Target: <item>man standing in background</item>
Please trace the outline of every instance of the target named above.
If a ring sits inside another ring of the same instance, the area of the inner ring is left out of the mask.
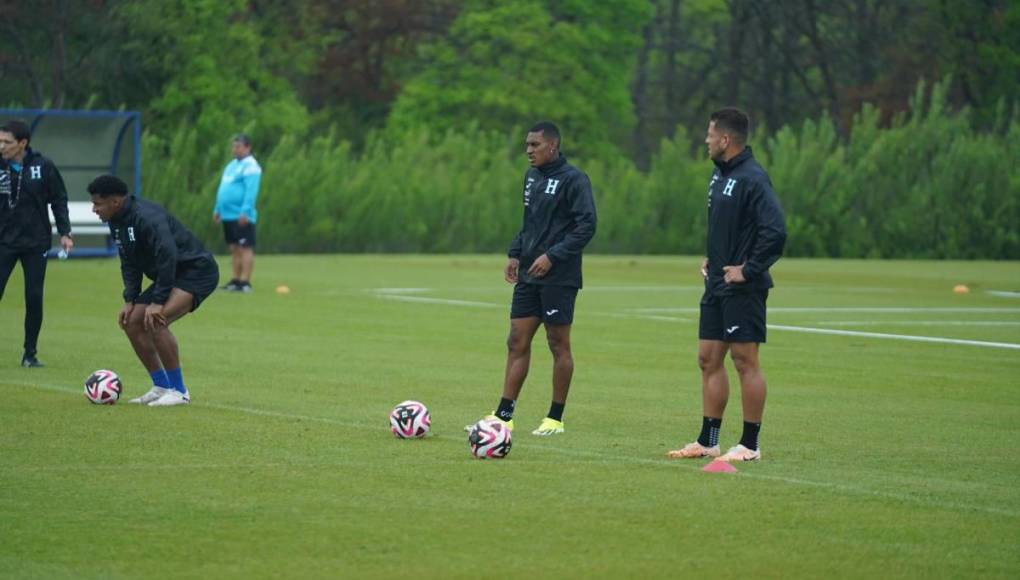
[[[232,279],[222,288],[229,291],[247,293],[252,292],[251,279],[254,262],[254,251],[256,239],[255,225],[257,220],[256,202],[259,190],[262,169],[252,154],[250,138],[244,134],[238,134],[232,140],[232,151],[234,158],[225,168],[218,191],[214,212],[214,221],[223,225],[225,240],[231,251]]]
[[[63,251],[70,252],[73,247],[70,230],[66,189],[61,175],[51,160],[32,150],[29,146],[31,131],[25,122],[11,121],[0,128],[0,220],[0,300],[16,263],[20,261],[23,269],[26,312],[24,326],[24,350],[21,365],[27,368],[43,366],[36,356],[38,339],[43,319],[44,285],[47,261],[46,256],[51,244],[51,229],[48,206],[52,208]]]

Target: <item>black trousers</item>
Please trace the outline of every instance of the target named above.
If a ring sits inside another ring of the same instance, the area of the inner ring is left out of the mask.
[[[0,246],[0,300],[2,300],[7,283],[16,263],[20,260],[25,280],[24,288],[26,311],[24,326],[25,335],[24,350],[26,355],[36,356],[37,348],[37,343],[43,319],[43,290],[47,263],[46,249],[34,250],[16,250]]]

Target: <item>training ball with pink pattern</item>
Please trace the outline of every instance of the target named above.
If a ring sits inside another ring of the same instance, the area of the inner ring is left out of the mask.
[[[496,420],[487,420],[483,419],[474,424],[469,432],[468,441],[471,452],[478,459],[503,459],[509,454],[512,443],[511,432],[506,423]]]
[[[420,438],[424,437],[429,433],[431,421],[430,414],[426,406],[418,401],[408,400],[398,404],[391,412],[389,417],[391,430],[396,437],[402,439]]]
[[[111,405],[116,403],[124,389],[118,376],[115,372],[108,370],[97,370],[88,377],[84,384],[84,393],[87,399],[94,404]]]

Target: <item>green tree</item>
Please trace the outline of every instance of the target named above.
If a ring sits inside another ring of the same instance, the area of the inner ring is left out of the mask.
[[[271,72],[262,53],[273,49],[263,45],[263,40],[244,0],[181,0],[177,2],[145,0],[125,4],[120,8],[119,17],[131,23],[131,35],[123,47],[124,58],[139,58],[149,74],[161,80],[158,93],[148,107],[147,126],[157,134],[169,133],[185,118],[196,128],[200,142],[208,140],[225,140],[229,134],[243,128],[254,131],[259,142],[275,140],[281,132],[302,133],[308,129],[308,112],[289,83]]]
[[[414,127],[431,127],[438,134],[448,128],[463,128],[476,123],[483,130],[503,131],[545,118],[561,124],[568,140],[567,151],[612,154],[627,136],[634,121],[628,87],[642,23],[651,15],[646,0],[607,0],[593,3],[583,0],[474,0],[468,1],[444,40],[429,46],[424,59],[431,64],[409,82],[395,102],[388,125],[401,131]]]

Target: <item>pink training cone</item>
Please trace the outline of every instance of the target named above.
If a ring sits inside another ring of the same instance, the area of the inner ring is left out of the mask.
[[[729,463],[725,461],[713,460],[704,467],[701,471],[713,473],[733,473],[737,472],[737,469]]]

